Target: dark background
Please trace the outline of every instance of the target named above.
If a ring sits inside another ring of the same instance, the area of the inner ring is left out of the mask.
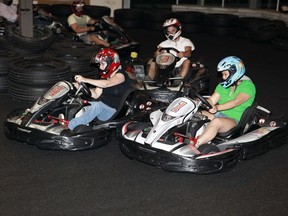
[[[32,146],[9,140],[0,132],[0,215],[7,216],[17,215],[38,216],[46,215],[84,216],[112,216],[189,215],[202,216],[221,215],[254,216],[287,215],[288,205],[287,195],[288,191],[288,145],[282,146],[254,159],[240,162],[234,169],[224,173],[205,175],[166,172],[152,166],[128,159],[119,150],[117,141],[99,149],[79,152],[49,151],[40,150]],[[270,43],[259,43],[237,38],[196,33],[187,35],[184,31],[183,35],[189,37],[197,47],[192,57],[201,58],[211,73],[211,92],[218,82],[216,75],[216,65],[223,58],[229,55],[235,55],[243,59],[247,69],[247,75],[251,77],[257,86],[257,100],[259,104],[272,111],[273,115],[281,115],[287,113],[287,87],[288,57],[287,52],[278,50]],[[128,33],[141,44],[139,55],[147,57],[152,54],[157,44],[165,39],[162,32],[139,29],[130,29]],[[7,94],[1,93],[0,105],[1,109],[0,121],[3,122],[7,113],[13,109],[27,105],[13,100]],[[0,129],[3,132],[3,123]]]

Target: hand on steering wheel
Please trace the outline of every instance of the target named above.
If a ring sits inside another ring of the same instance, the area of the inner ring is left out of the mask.
[[[80,82],[80,85],[79,90],[85,94],[86,96],[91,97],[91,92],[89,88],[86,83],[82,82]]]
[[[161,53],[165,53],[163,52],[169,53],[175,57],[176,61],[176,62],[180,60],[180,59],[177,54],[180,53],[176,48],[170,47],[161,47],[158,51]],[[176,52],[176,56],[175,54],[174,52]]]
[[[203,97],[199,94],[193,91],[193,93],[191,94],[195,95],[195,97],[199,99],[202,103],[203,107],[207,110],[209,110],[213,108],[213,106]]]

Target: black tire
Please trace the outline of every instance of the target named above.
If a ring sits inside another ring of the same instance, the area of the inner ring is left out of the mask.
[[[134,28],[141,27],[142,23],[143,10],[133,9],[116,9],[114,12],[114,18],[116,23],[125,28]]]
[[[150,22],[151,24],[155,22],[158,22],[162,24],[165,20],[170,18],[173,17],[174,13],[172,11],[168,10],[150,10],[148,11],[144,11],[143,14],[143,20],[147,21],[145,22]]]
[[[260,42],[265,41],[270,41],[274,39],[278,34],[281,27],[282,26],[281,23],[277,22],[269,21],[265,21],[267,22],[259,22],[259,23],[254,25],[251,30],[251,39],[254,41]]]
[[[0,92],[4,93],[8,92],[8,75],[0,75]]]
[[[84,8],[85,14],[89,15],[91,18],[95,19],[99,19],[103,16],[110,16],[111,14],[111,9],[108,7],[103,6],[89,5],[85,5]]]
[[[51,86],[49,87],[33,86],[35,87],[28,86],[21,84],[13,82],[9,80],[8,83],[8,91],[10,96],[14,99],[19,101],[23,101],[32,102],[36,100],[46,92]]]
[[[62,16],[66,17],[70,16],[73,12],[72,13],[71,5],[67,4],[54,4],[50,6],[50,10],[49,8],[51,14],[57,17]]]
[[[238,22],[239,17],[235,15],[227,14],[206,14],[205,19],[205,25],[221,27],[225,27],[236,26]]]
[[[9,67],[9,63],[15,61],[22,59],[24,58],[20,55],[21,54],[15,52],[11,50],[3,49],[1,49],[0,52],[0,75],[7,75],[8,73]]]
[[[19,27],[18,27],[14,25],[7,25],[5,28],[4,36],[7,41],[12,45],[17,48],[25,50],[37,52],[38,51],[42,51],[46,49],[50,46],[53,41],[53,32],[48,28],[37,26],[34,27],[33,32],[33,37],[25,37],[20,34],[20,32]]]
[[[197,24],[202,23],[205,19],[205,13],[201,12],[189,11],[183,11],[181,12],[176,12],[175,11],[174,16],[179,19],[179,20],[183,25],[183,23],[188,24]]]
[[[38,58],[34,59],[27,59],[15,61],[9,64],[9,80],[16,83],[27,86],[43,86],[41,87],[51,86],[57,82],[63,80],[71,80],[71,66],[66,62],[59,59],[49,58],[41,59]]]
[[[72,40],[59,41],[55,42],[51,45],[49,50],[52,51],[60,52],[65,53],[78,53],[90,56],[91,57],[93,53],[99,52],[98,51],[102,48],[99,46],[88,44],[83,43],[85,42],[80,42],[74,41],[71,39]]]
[[[69,53],[69,51],[67,51],[63,50],[62,52],[56,51],[47,53],[46,55],[51,57],[54,58],[63,60],[71,66],[71,74],[73,78],[73,75],[80,74],[84,76],[86,76],[86,74],[90,74],[91,71],[94,71],[94,68],[92,67],[90,62],[91,58],[90,56],[87,56],[80,53]]]

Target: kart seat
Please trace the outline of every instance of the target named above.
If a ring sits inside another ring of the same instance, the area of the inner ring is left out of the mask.
[[[226,132],[217,134],[216,138],[223,139],[229,139],[237,137],[244,134],[249,128],[250,127],[252,122],[253,122],[254,117],[256,108],[258,104],[256,103],[258,102],[254,102],[250,107],[246,108],[246,109],[243,113],[241,118],[238,124],[233,128]]]
[[[121,111],[125,110],[122,108],[125,106],[126,102],[129,98],[129,97],[131,94],[133,92],[138,89],[131,87],[129,87],[124,93],[122,96],[121,100],[117,108],[115,113],[113,114],[111,118],[105,121],[102,121],[97,118],[92,121],[92,124],[101,124],[112,120],[116,118],[121,115],[126,115],[121,112]],[[126,114],[126,109],[125,112]]]

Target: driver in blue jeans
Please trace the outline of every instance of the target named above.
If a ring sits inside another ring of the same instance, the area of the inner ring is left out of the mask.
[[[110,119],[116,111],[121,99],[123,94],[130,86],[130,79],[125,71],[121,69],[120,58],[117,52],[112,49],[108,48],[102,48],[92,59],[92,63],[100,64],[99,65],[100,74],[102,79],[96,80],[97,79],[86,78],[80,75],[75,76],[76,83],[74,83],[75,87],[79,89],[79,83],[83,82],[92,85],[96,87],[90,89],[92,98],[97,99],[97,101],[90,102],[91,105],[86,107],[84,112],[81,116],[71,119],[68,125],[68,129],[72,130],[79,125],[85,125],[91,122],[96,118],[102,121],[105,121]]]
[[[185,78],[185,77],[188,73],[191,66],[191,61],[188,59],[190,58],[195,47],[191,40],[187,38],[181,36],[182,30],[182,26],[179,20],[175,18],[170,18],[165,21],[162,26],[165,35],[167,39],[159,44],[157,47],[157,49],[154,54],[154,58],[149,61],[147,65],[150,65],[148,72],[148,77],[146,77],[146,80],[152,80],[155,78],[156,72],[156,65],[155,58],[160,54],[159,50],[162,48],[174,48],[180,52],[176,54],[178,55],[177,56],[180,60],[176,63],[175,68],[175,72],[174,76],[176,77]]]

